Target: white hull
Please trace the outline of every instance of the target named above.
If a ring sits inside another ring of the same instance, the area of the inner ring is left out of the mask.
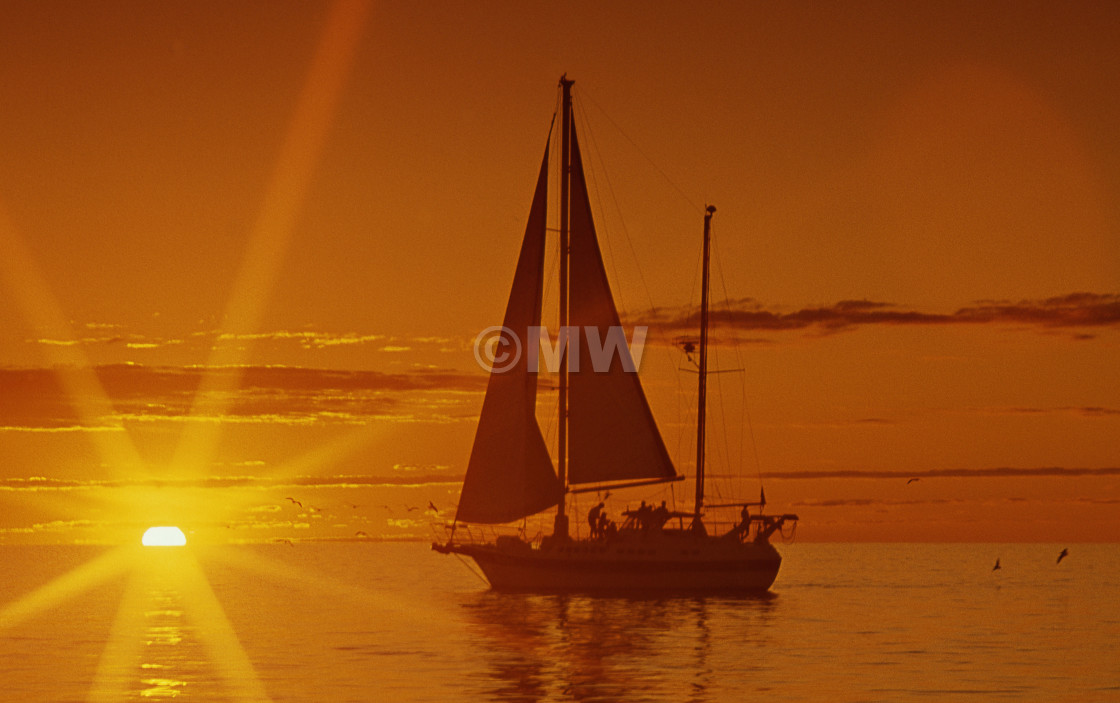
[[[680,535],[610,542],[573,540],[540,549],[510,538],[491,544],[459,544],[435,545],[436,550],[463,554],[475,560],[495,590],[592,592],[597,591],[730,592],[764,592],[773,584],[782,558],[770,543],[741,542],[722,538]]]

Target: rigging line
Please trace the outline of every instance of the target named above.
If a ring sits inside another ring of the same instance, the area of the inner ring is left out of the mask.
[[[474,567],[459,554],[453,552],[454,556],[472,573],[479,578],[482,582],[488,586],[490,585],[483,575],[478,572]]]
[[[745,370],[740,376],[740,382],[743,412],[750,438],[751,445],[755,462],[756,474],[760,485],[762,484],[761,463],[746,391],[746,366],[743,362],[741,348],[738,336],[732,333],[731,338],[733,347],[735,351],[737,367]],[[730,297],[726,285],[726,278],[723,273],[722,266],[722,258],[717,256],[716,261],[717,270],[724,296],[724,307],[728,314],[728,319],[731,319]],[[740,434],[740,458],[743,454],[742,445],[744,437]]]
[[[621,279],[608,232],[609,228],[604,204],[604,198],[600,195],[599,180],[595,171],[591,169],[592,185],[595,191],[595,198],[599,211],[598,235],[597,240],[601,243],[605,242],[612,272],[617,284]],[[590,151],[593,158],[598,161],[599,170],[610,194],[614,196],[613,188],[594,134],[591,129],[589,121],[581,103],[577,103],[575,107],[585,138],[585,149]],[[611,290],[617,297],[622,309],[627,309],[620,285]],[[622,229],[629,239],[628,233],[616,200],[614,200],[615,209],[618,214]],[[584,176],[586,181],[588,174],[588,169],[584,169]]]
[[[585,124],[584,130],[587,135],[594,154],[597,159],[615,210],[619,215],[618,220],[632,257],[637,265],[639,261],[634,244],[625,220],[622,216],[622,209],[612,182],[609,175],[604,158],[590,127],[590,120],[582,107],[582,102],[579,107],[581,121]],[[642,268],[639,264],[637,270],[651,312],[656,308]],[[596,185],[596,195],[600,205],[600,211],[605,228],[606,224],[605,209],[602,204],[603,199],[599,197],[597,182]],[[612,268],[614,264],[613,249],[611,252]],[[608,249],[610,245],[608,240]]]
[[[751,427],[749,413],[746,408],[745,389],[745,369],[737,338],[732,336],[732,347],[734,348],[736,368],[744,369],[744,373],[740,375],[741,406],[746,417],[747,426]],[[724,296],[724,307],[729,310],[729,295],[727,289],[726,278],[722,269],[722,258],[714,245],[713,247],[716,263],[717,273]],[[741,476],[744,454],[743,450],[744,432],[739,432],[739,445],[736,465],[740,467],[738,476]],[[728,454],[730,451],[730,442],[726,438],[726,427],[725,430],[725,438]],[[752,431],[752,443],[753,441],[753,428]],[[758,465],[756,460],[756,470]],[[721,395],[721,404],[723,399]]]
[[[720,417],[722,426],[724,446],[723,451],[728,473],[733,475],[732,470],[733,465],[730,453],[729,426],[725,405],[726,399],[722,379],[723,374],[716,374],[716,380],[720,406]],[[730,495],[735,495],[735,491],[731,490]]]
[[[605,110],[593,98],[588,91],[583,90],[582,93],[606,118],[618,131],[638,152],[642,157],[646,159],[662,178],[677,191],[677,193],[699,213],[703,212],[703,208],[695,203],[684,191],[681,187],[676,184],[655,161],[644,152],[637,144]]]
[[[736,476],[735,466],[739,467],[740,472],[742,465],[741,446],[737,464],[732,462],[729,434],[729,425],[726,407],[726,395],[721,376],[724,374],[715,374],[720,406],[720,417],[722,425],[724,459],[727,473],[731,476]],[[726,281],[719,263],[721,259],[717,247],[718,238],[715,223],[710,226],[711,230],[712,254],[717,262],[717,275],[726,294]],[[714,347],[709,339],[709,346]],[[741,364],[737,364],[737,368],[741,368]],[[733,487],[733,481],[728,483]],[[731,495],[736,494],[733,489]],[[718,353],[713,347],[712,351]]]
[[[686,312],[697,308],[697,319],[699,319],[699,304],[696,299],[697,289],[699,288],[698,281],[702,267],[703,250],[699,248],[696,252],[692,277],[689,288],[689,300],[687,305],[682,309]],[[689,457],[694,457],[696,446],[692,443],[696,433],[684,431],[685,426],[680,417],[680,413],[678,409],[678,447],[687,435]],[[678,408],[680,408],[684,393],[682,382],[682,375],[678,372],[676,376],[678,391]],[[679,370],[681,366],[680,361],[685,354],[683,350],[679,348],[675,366]],[[690,412],[685,419],[690,419],[694,417]],[[678,347],[675,343],[670,346]],[[698,404],[696,410],[698,416]]]

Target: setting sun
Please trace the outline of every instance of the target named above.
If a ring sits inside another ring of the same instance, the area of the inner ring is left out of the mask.
[[[142,546],[154,547],[183,546],[187,543],[184,534],[180,528],[173,526],[154,526],[147,529],[142,538]]]

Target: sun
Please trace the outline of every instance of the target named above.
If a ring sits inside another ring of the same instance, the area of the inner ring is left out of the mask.
[[[173,526],[154,526],[147,529],[144,534],[141,541],[143,546],[154,547],[161,547],[184,546],[186,543],[186,538],[183,532],[180,528]]]

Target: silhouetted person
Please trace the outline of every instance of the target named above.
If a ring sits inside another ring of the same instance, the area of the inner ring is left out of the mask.
[[[614,524],[609,519],[605,511],[603,511],[598,516],[596,528],[596,533],[599,538],[603,538],[606,534],[609,525]]]
[[[590,534],[591,538],[597,538],[600,534],[599,521],[605,504],[601,502],[589,511],[587,519],[591,530]]]
[[[751,521],[751,517],[748,505],[743,505],[740,515],[741,519],[740,523],[736,526],[734,531],[735,535],[743,539],[748,535]]]
[[[664,524],[668,521],[670,514],[665,501],[662,501],[660,506],[652,510],[650,518],[651,522],[651,528],[655,530],[659,530],[663,528]]]
[[[602,531],[605,540],[610,541],[617,533],[617,528],[616,524],[608,519],[604,515],[602,519],[605,524],[601,531]]]
[[[634,515],[637,524],[640,529],[647,529],[649,525],[651,514],[651,509],[643,500]]]

